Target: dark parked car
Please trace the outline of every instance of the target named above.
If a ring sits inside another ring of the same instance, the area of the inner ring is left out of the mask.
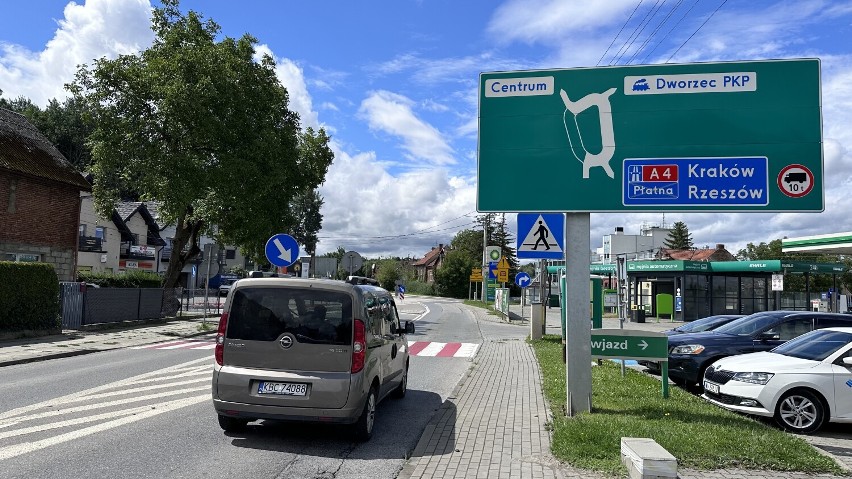
[[[669,330],[663,332],[670,336],[675,334],[694,333],[712,330],[722,326],[736,319],[743,317],[745,315],[715,315],[698,319],[684,324],[676,328]]]
[[[761,351],[767,351],[789,340],[813,330],[829,327],[852,327],[852,316],[843,314],[793,311],[770,311],[757,313],[737,319],[727,324],[710,331],[673,335],[669,336],[669,378],[678,383],[688,386],[692,386],[700,382],[707,367],[717,360],[728,356]]]
[[[665,334],[669,336],[690,333],[702,332],[712,330],[744,316],[745,315],[714,315],[694,320],[680,326],[663,332]],[[660,363],[655,361],[639,360],[638,363],[646,367],[651,373],[660,374]]]

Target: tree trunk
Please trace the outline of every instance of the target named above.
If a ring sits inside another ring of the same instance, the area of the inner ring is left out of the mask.
[[[203,225],[203,220],[191,221],[186,221],[187,213],[178,220],[175,236],[172,241],[172,250],[168,268],[165,275],[164,284],[164,288],[174,288],[179,287],[180,275],[184,267],[187,263],[198,255],[201,251],[198,244],[199,240],[199,232]]]

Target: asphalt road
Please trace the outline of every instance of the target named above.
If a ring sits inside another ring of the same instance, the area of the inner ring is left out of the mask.
[[[354,443],[340,426],[303,425],[265,421],[253,423],[244,434],[225,434],[219,429],[210,400],[212,349],[141,349],[125,349],[0,368],[0,469],[2,478],[195,478],[199,477],[268,478],[395,478],[432,415],[451,393],[470,367],[471,358],[412,356],[408,396],[401,400],[387,399],[379,406],[373,440],[365,444]],[[481,343],[483,336],[500,333],[501,325],[488,323],[480,326],[458,301],[444,299],[400,300],[402,320],[414,320],[418,331],[409,337],[409,341]],[[502,326],[522,334],[518,327]]]

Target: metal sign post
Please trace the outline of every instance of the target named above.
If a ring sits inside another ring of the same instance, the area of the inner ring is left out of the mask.
[[[592,392],[589,314],[588,302],[580,300],[589,296],[590,213],[568,213],[566,217],[566,283],[563,307],[566,311],[565,339],[566,343],[566,370],[567,412],[570,417],[578,413],[591,411]]]

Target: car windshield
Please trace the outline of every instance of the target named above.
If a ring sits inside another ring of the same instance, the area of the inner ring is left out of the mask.
[[[699,332],[708,330],[716,325],[727,320],[728,316],[712,316],[708,317],[702,318],[675,328],[676,331],[688,333],[689,332]]]
[[[764,329],[772,324],[780,317],[778,314],[757,313],[733,321],[727,324],[713,330],[715,332],[734,335],[744,336],[748,336],[756,332]]]
[[[822,361],[842,347],[852,342],[852,334],[846,332],[827,330],[816,330],[788,341],[772,350],[773,353],[781,354],[787,356],[817,361]]]

